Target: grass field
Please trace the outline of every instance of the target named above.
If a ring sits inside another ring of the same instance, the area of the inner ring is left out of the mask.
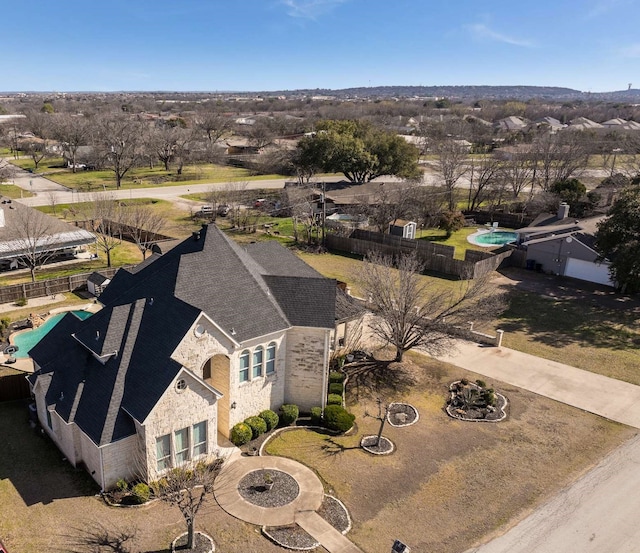
[[[174,169],[165,172],[163,165],[158,165],[153,168],[145,167],[138,167],[131,170],[127,173],[122,181],[121,189],[140,189],[152,186],[165,186],[223,182],[232,182],[284,178],[280,175],[257,175],[245,169],[213,164],[185,165],[182,175],[178,175]],[[44,159],[39,165],[38,173],[46,173],[47,178],[65,186],[81,191],[93,191],[115,189],[116,185],[114,173],[110,170],[80,171],[74,173],[62,166],[62,160],[58,158]],[[34,170],[34,162],[29,158],[21,158],[17,160],[9,159],[12,163],[26,170]]]

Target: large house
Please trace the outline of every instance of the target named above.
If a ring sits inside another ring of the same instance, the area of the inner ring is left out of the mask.
[[[132,270],[120,270],[99,298],[104,308],[84,321],[68,313],[30,353],[37,371],[29,378],[36,402],[38,416],[42,426],[73,465],[83,464],[104,490],[114,486],[117,480],[138,477],[152,481],[167,469],[192,459],[204,459],[216,450],[219,435],[228,436],[233,425],[265,409],[277,409],[284,403],[295,403],[303,410],[324,405],[329,358],[336,316],[336,281],[322,276],[276,242],[255,243],[242,248],[211,224],[163,255],[154,255]]]

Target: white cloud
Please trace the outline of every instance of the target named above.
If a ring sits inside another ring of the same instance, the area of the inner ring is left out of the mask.
[[[483,40],[490,40],[494,41],[522,47],[531,47],[536,46],[531,41],[524,39],[511,36],[495,31],[483,23],[477,23],[473,24],[465,25],[465,28],[470,31],[475,38]]]
[[[280,3],[286,6],[288,15],[295,18],[308,19],[314,19],[330,11],[347,0],[281,0]]]

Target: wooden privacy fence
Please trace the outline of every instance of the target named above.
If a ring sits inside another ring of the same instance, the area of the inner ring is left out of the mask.
[[[0,287],[0,303],[7,303],[16,302],[24,298],[27,299],[40,297],[51,296],[62,293],[85,289],[87,285],[87,280],[91,273],[80,274],[50,279],[33,283],[27,283],[11,285]],[[114,276],[118,269],[116,268],[106,268],[98,271],[103,275],[110,279]]]
[[[425,270],[454,276],[461,279],[471,279],[478,278],[496,269],[509,257],[514,249],[506,247],[492,253],[469,250],[466,251],[464,260],[453,259],[455,248],[432,243],[425,241],[408,239],[375,232],[356,230],[348,238],[331,234],[326,235],[326,246],[331,249],[364,256],[373,251],[377,252],[383,255],[393,256],[401,254],[415,254],[423,265]]]
[[[16,374],[12,375],[6,375],[0,376],[0,402],[5,401],[10,401],[29,398],[30,396],[30,388],[25,374]]]

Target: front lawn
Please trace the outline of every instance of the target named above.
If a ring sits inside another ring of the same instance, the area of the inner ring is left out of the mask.
[[[541,503],[634,434],[631,429],[520,389],[497,382],[488,383],[509,398],[510,416],[505,422],[493,424],[467,423],[452,419],[443,412],[449,382],[464,377],[474,380],[481,377],[415,354],[405,356],[407,369],[391,373],[389,380],[397,389],[387,386],[372,387],[349,385],[349,408],[356,414],[357,435],[334,437],[308,430],[293,430],[282,433],[266,446],[268,453],[293,458],[309,466],[318,473],[328,489],[347,505],[355,525],[347,537],[368,553],[388,553],[394,539],[400,539],[415,551],[442,552],[463,551]],[[384,434],[396,444],[398,450],[390,456],[371,456],[358,447],[360,436],[377,433],[379,422],[364,413],[377,414],[375,400],[378,396],[387,401],[401,400],[417,407],[421,419],[412,426],[397,429],[386,424]]]

